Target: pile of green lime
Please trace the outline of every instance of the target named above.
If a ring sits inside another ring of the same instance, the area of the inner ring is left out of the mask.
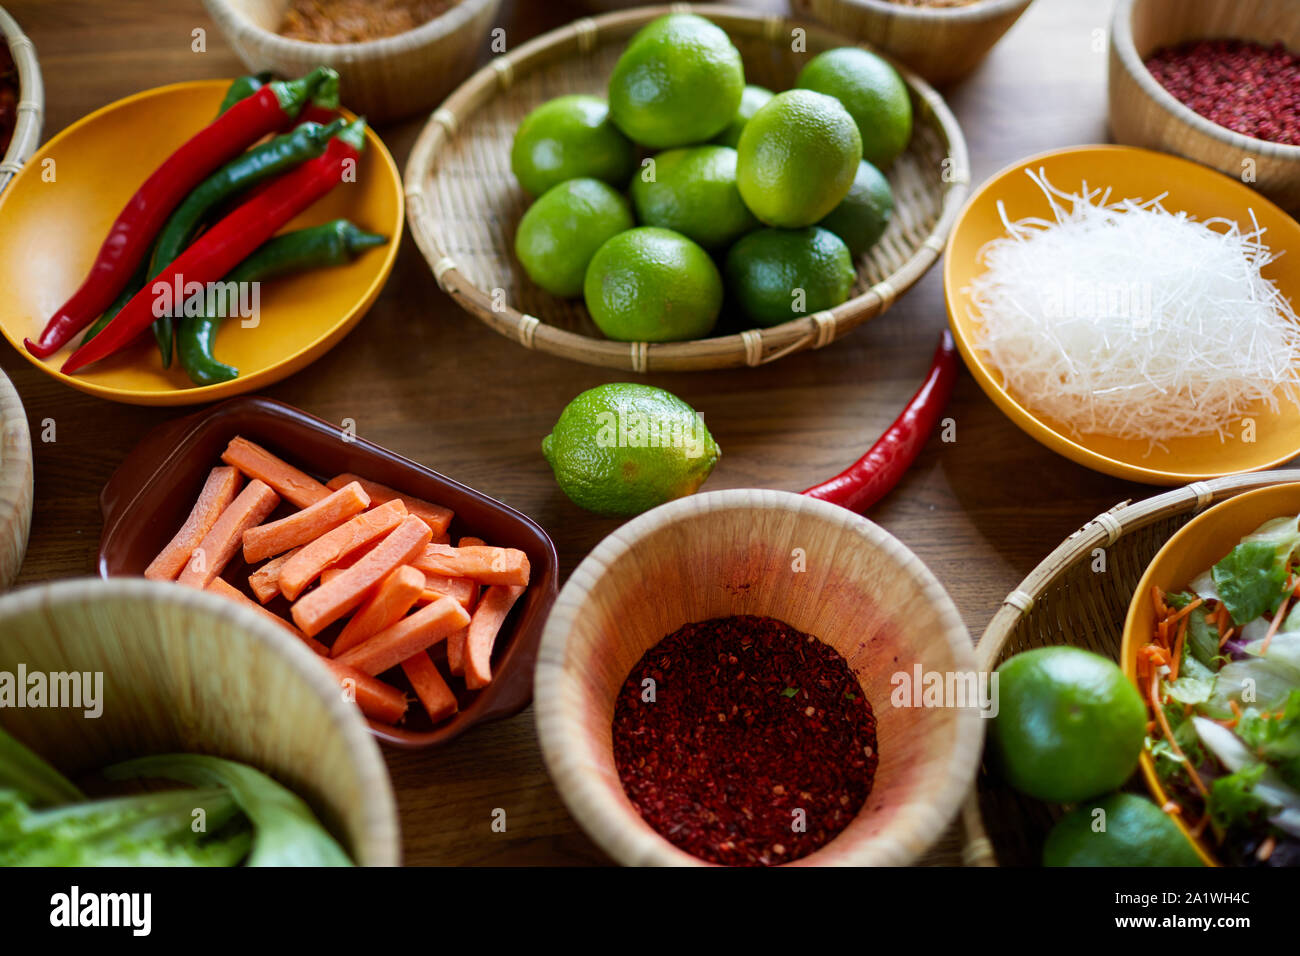
[[[1052,646],[1025,651],[1007,660],[996,670],[998,707],[990,732],[990,762],[1006,782],[1029,796],[1072,807],[1051,830],[1042,852],[1046,866],[1198,866],[1200,860],[1170,817],[1147,798],[1115,791],[1127,783],[1139,761],[1146,733],[1147,711],[1139,692],[1115,663],[1099,655],[1073,646]]]
[[[868,51],[852,47],[830,50],[813,57],[798,75],[796,88],[779,93],[746,82],[742,57],[724,30],[700,16],[678,12],[655,19],[632,37],[609,78],[608,97],[566,95],[539,105],[517,128],[511,166],[524,191],[537,198],[516,231],[516,255],[533,282],[556,296],[583,299],[595,324],[608,338],[623,341],[667,342],[701,338],[712,333],[727,301],[752,325],[770,326],[837,306],[849,298],[856,275],[853,262],[879,240],[893,215],[893,195],[884,173],[912,137],[912,108],[906,86],[890,64]]]

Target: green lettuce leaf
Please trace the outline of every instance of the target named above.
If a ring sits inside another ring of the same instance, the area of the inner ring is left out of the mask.
[[[1207,808],[1215,824],[1222,828],[1227,829],[1235,825],[1252,826],[1265,819],[1273,808],[1256,794],[1255,788],[1267,766],[1261,763],[1246,767],[1236,772],[1217,779],[1211,784]]]

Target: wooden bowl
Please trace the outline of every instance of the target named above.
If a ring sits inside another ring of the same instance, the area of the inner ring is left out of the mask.
[[[344,102],[374,123],[385,123],[429,110],[472,70],[502,0],[461,0],[444,14],[416,28],[396,35],[364,42],[342,44],[309,42],[283,37],[277,31],[291,0],[202,0],[205,7],[250,72],[270,71],[283,76],[301,76],[320,64],[330,66],[340,73]]]
[[[28,544],[33,502],[33,456],[26,413],[17,392],[6,375],[0,370],[0,591],[10,587],[19,573]]]
[[[1032,648],[1063,644],[1078,646],[1124,663],[1123,641],[1130,605],[1140,591],[1139,581],[1172,535],[1209,507],[1252,491],[1300,483],[1300,469],[1226,477],[1192,484],[1138,502],[1124,501],[1095,518],[1058,545],[1003,601],[976,646],[979,670],[992,670],[1013,655]],[[977,791],[963,812],[967,859],[979,865],[1039,865],[1043,841],[1061,810],[1018,793],[988,772],[979,776]],[[1279,506],[1272,514],[1284,513],[1289,506]]]
[[[1152,560],[1136,587],[1125,620],[1119,660],[1124,671],[1145,697],[1150,690],[1137,681],[1137,659],[1140,648],[1151,641],[1155,630],[1155,613],[1151,598],[1152,588],[1157,586],[1167,593],[1185,589],[1192,580],[1217,562],[1236,546],[1242,538],[1270,519],[1300,514],[1300,482],[1271,485],[1238,495],[1211,508],[1193,519],[1169,539]],[[1164,805],[1168,798],[1149,753],[1144,751],[1140,759],[1142,773],[1156,805]],[[1180,814],[1171,817],[1206,865],[1217,865],[1212,843],[1194,837]]]
[[[969,162],[962,132],[943,101],[928,84],[904,68],[899,70],[911,93],[915,117],[913,140],[888,173],[896,204],[894,216],[881,240],[857,262],[858,279],[850,300],[833,309],[771,327],[676,343],[617,342],[603,337],[581,302],[555,298],[532,283],[513,254],[515,229],[529,202],[511,172],[510,155],[515,127],[534,108],[552,97],[573,93],[606,94],[609,75],[631,35],[647,23],[672,11],[694,11],[726,30],[743,57],[747,80],[778,91],[792,86],[801,66],[816,53],[852,42],[821,27],[724,6],[678,3],[584,18],[513,49],[471,77],[434,114],[417,141],[404,171],[409,225],[440,286],[465,309],[497,331],[527,347],[590,364],[637,372],[756,366],[808,348],[819,348],[885,310],[935,263],[969,185]],[[790,30],[806,30],[806,52],[791,52]]]
[[[357,712],[301,642],[251,611],[210,594],[170,584],[140,580],[73,579],[21,590],[0,598],[0,671],[102,673],[101,715],[89,719],[84,707],[12,707],[0,711],[2,726],[69,776],[90,773],[129,757],[172,752],[203,752],[245,762],[270,774],[305,799],[360,865],[397,865],[400,860],[400,841],[394,796],[380,752]]]
[[[0,192],[4,189],[12,177],[16,175],[35,150],[39,142],[43,123],[44,103],[43,81],[34,45],[4,8],[0,6],[0,36],[8,46],[19,75],[19,101],[17,109],[18,117],[10,144],[0,161]]]
[[[1091,187],[1113,187],[1113,198],[1152,198],[1167,193],[1164,206],[1172,212],[1183,210],[1200,220],[1221,217],[1234,219],[1245,229],[1251,228],[1252,214],[1267,231],[1265,241],[1276,251],[1300,248],[1300,223],[1244,185],[1203,166],[1170,155],[1120,146],[1077,146],[1045,153],[1017,162],[991,177],[970,199],[951,235],[944,264],[945,295],[953,335],[970,371],[983,390],[1019,428],[1053,451],[1096,471],[1133,481],[1169,485],[1278,466],[1300,454],[1300,409],[1283,399],[1274,410],[1261,402],[1245,414],[1256,422],[1256,441],[1221,441],[1215,434],[1167,440],[1161,448],[1148,448],[1148,442],[1096,434],[1076,434],[1065,424],[1041,413],[1006,389],[1002,375],[978,347],[979,336],[967,289],[982,268],[978,253],[987,242],[1006,233],[998,207],[1002,203],[1011,222],[1029,216],[1052,218],[1049,203],[1025,171],[1043,169],[1054,186],[1075,192],[1084,181]],[[1300,302],[1300,273],[1286,254],[1262,270],[1292,302]]]
[[[891,707],[891,675],[919,668],[944,673],[974,671],[969,634],[941,584],[907,548],[877,525],[837,506],[787,492],[739,489],[690,496],[654,509],[614,531],[578,566],[558,599],[543,636],[535,693],[539,739],[549,772],[574,818],[607,853],[622,864],[691,865],[702,861],[675,848],[644,822],[625,794],[613,762],[611,725],[617,692],[643,653],[687,622],[749,613],[777,618],[832,645],[847,659],[873,708],[877,720],[879,764],[866,806],[843,833],[794,865],[904,865],[918,856],[942,833],[970,788],[979,760],[985,724],[973,708]],[[798,548],[806,558],[806,572],[791,570]]]
[[[980,0],[958,7],[909,6],[884,0],[790,0],[793,10],[819,21],[849,36],[866,41],[905,64],[933,85],[942,87],[961,79],[972,72],[1029,6],[1032,0]]]
[[[1248,184],[1293,213],[1300,212],[1300,147],[1261,140],[1220,127],[1181,103],[1156,80],[1145,67],[1144,60],[1157,49],[1191,40],[1231,38],[1257,42],[1269,46],[1280,41],[1293,52],[1300,52],[1300,22],[1293,0],[1200,0],[1194,4],[1180,0],[1119,0],[1111,22],[1108,73],[1109,118],[1112,137],[1120,143],[1174,153],[1211,167]]]
[[[453,509],[452,537],[473,534],[495,545],[517,548],[528,554],[532,577],[530,586],[504,623],[492,655],[493,681],[481,691],[465,691],[458,682],[460,711],[452,718],[433,727],[422,710],[414,707],[401,728],[372,722],[372,732],[384,742],[403,748],[420,748],[446,743],[478,724],[516,714],[532,700],[532,678],[542,627],[557,592],[557,554],[546,532],[526,516],[455,481],[293,407],[259,397],[237,399],[158,427],[133,449],[102,490],[100,498],[104,522],[98,557],[98,571],[103,577],[140,576],[185,519],[207,475],[232,437],[241,434],[323,481],[346,471]],[[248,567],[237,557],[223,576],[247,594]],[[284,617],[289,606],[281,596],[267,606]],[[394,683],[406,690],[405,676],[393,677]],[[434,655],[446,654],[441,644]]]
[[[143,340],[73,376],[59,370],[72,350],[71,344],[43,361],[28,353],[23,338],[37,336],[48,318],[82,282],[116,216],[142,182],[169,155],[214,116],[230,80],[204,80],[150,89],[110,104],[73,123],[43,145],[25,171],[0,196],[0,286],[6,293],[0,303],[0,331],[27,361],[67,385],[109,400],[146,405],[180,405],[211,401],[269,385],[301,369],[333,347],[359,322],[379,295],[396,259],[402,235],[403,199],[397,167],[377,133],[368,129],[355,183],[342,184],[284,226],[284,232],[343,218],[389,238],[387,245],[369,251],[345,265],[278,278],[262,283],[261,324],[250,330],[233,321],[223,323],[216,340],[216,356],[240,369],[240,377],[216,385],[195,386],[177,363],[163,370],[154,344]],[[59,173],[56,190],[41,179],[41,162],[53,160]]]

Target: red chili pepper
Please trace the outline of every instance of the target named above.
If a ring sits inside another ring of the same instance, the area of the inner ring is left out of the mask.
[[[856,512],[864,511],[885,496],[898,482],[914,461],[928,439],[950,399],[958,369],[957,354],[951,334],[946,329],[942,335],[926,380],[897,419],[862,458],[835,477],[806,490],[803,494],[840,505]]]
[[[111,227],[83,284],[47,323],[38,341],[24,340],[28,352],[44,359],[64,346],[113,302],[149,251],[150,244],[171,212],[200,181],[258,140],[287,126],[318,87],[336,75],[324,66],[296,81],[271,83],[235,105],[187,141],[156,169],[126,204]]]
[[[219,281],[287,222],[322,197],[341,181],[346,163],[356,161],[364,145],[365,121],[359,118],[332,138],[325,153],[273,181],[273,187],[250,199],[202,235],[148,286],[135,296],[97,336],[77,349],[61,368],[70,374],[123,348],[160,316],[154,312],[160,285],[169,292],[174,288],[184,289],[194,283],[205,285]],[[178,310],[183,302],[173,302],[173,307]]]

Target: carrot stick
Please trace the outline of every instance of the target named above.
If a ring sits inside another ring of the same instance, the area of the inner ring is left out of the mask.
[[[366,716],[383,723],[396,724],[402,719],[408,706],[406,696],[398,689],[377,679],[326,657],[323,662],[330,668],[343,691],[345,700],[355,703]]]
[[[222,513],[195,549],[187,565],[178,578],[179,583],[203,589],[223,571],[228,562],[238,553],[244,531],[262,522],[279,504],[280,498],[268,485],[254,478]]]
[[[390,487],[349,473],[334,476],[327,484],[327,488],[336,489],[352,482],[359,482],[374,503],[384,503],[394,500],[401,500],[409,513],[421,518],[428,524],[435,538],[445,533],[454,515],[451,510],[416,497],[405,495]]]
[[[1160,677],[1158,672],[1152,672],[1149,695],[1153,710],[1160,726],[1170,744],[1171,748],[1183,762],[1191,779],[1203,797],[1208,798],[1208,791],[1192,763],[1188,760],[1178,744],[1170,727],[1160,701],[1159,688]]]
[[[528,583],[530,570],[527,555],[516,549],[481,546],[455,548],[445,545],[430,544],[413,564],[422,571],[448,577],[468,577],[483,584],[523,586]]]
[[[1189,618],[1183,618],[1180,623],[1172,655],[1170,681],[1177,680],[1184,648],[1185,639],[1188,628]]]
[[[386,577],[374,594],[355,613],[333,644],[330,652],[332,657],[337,657],[399,621],[416,602],[424,586],[424,575],[409,565],[403,565]]]
[[[237,435],[230,443],[221,457],[224,462],[237,468],[250,478],[259,479],[272,488],[282,497],[299,508],[304,508],[325,497],[329,492],[326,487],[303,472],[267,451],[258,445]]]
[[[284,518],[249,529],[243,536],[244,558],[251,563],[285,552],[322,536],[363,511],[369,506],[370,500],[359,484],[353,483]]]
[[[446,647],[448,670],[454,675],[463,675],[466,645],[469,631],[467,627],[456,632],[448,637]],[[459,548],[482,546],[486,543],[480,538],[470,536],[463,536],[458,543]],[[468,610],[472,610],[479,597],[477,582],[473,582],[474,590],[470,598],[470,602],[464,605]]]
[[[403,670],[433,723],[438,723],[457,712],[458,704],[454,693],[431,659],[427,651],[423,651],[402,662],[401,666]]]
[[[281,570],[286,562],[301,549],[296,548],[268,561],[250,575],[248,580],[250,587],[258,601],[265,605],[280,593],[278,581]]]
[[[469,625],[464,664],[465,685],[470,689],[480,689],[491,681],[491,657],[493,646],[502,625],[511,608],[526,589],[522,586],[505,586],[493,585],[486,590],[475,611]]]
[[[253,601],[222,578],[217,576],[204,588],[209,592],[223,596],[254,610],[267,619],[288,630],[319,655],[328,656],[330,650],[318,641],[304,635],[289,622]]]
[[[470,622],[470,617],[461,606],[449,598],[441,599],[404,618],[338,657],[339,662],[371,675],[376,675],[398,665],[409,657],[421,652]]]
[[[219,466],[211,470],[189,516],[171,540],[144,571],[144,577],[153,580],[175,580],[188,562],[194,550],[229,504],[235,499],[242,481],[237,469]]]
[[[290,609],[294,621],[308,636],[316,634],[363,602],[371,589],[375,587],[390,573],[419,555],[432,536],[428,526],[418,518],[408,515],[383,541],[343,574],[300,598]],[[287,564],[280,577],[283,582],[289,569]],[[290,564],[307,552],[305,548]]]
[[[1286,597],[1281,602],[1266,634],[1259,651],[1260,656],[1266,655],[1273,638],[1279,630],[1284,619],[1290,602]]]
[[[353,552],[372,543],[395,529],[406,516],[405,506],[400,502],[391,502],[362,513],[304,546],[280,571],[279,588],[290,600],[296,600],[312,581],[324,571],[345,559]]]
[[[441,597],[450,597],[467,610],[471,609],[477,593],[478,584],[468,578],[453,578],[430,574],[425,576],[425,584],[418,602],[425,605]]]
[[[1176,622],[1191,613],[1191,612],[1204,604],[1204,599],[1198,597],[1173,614],[1169,619],[1170,623]]]

